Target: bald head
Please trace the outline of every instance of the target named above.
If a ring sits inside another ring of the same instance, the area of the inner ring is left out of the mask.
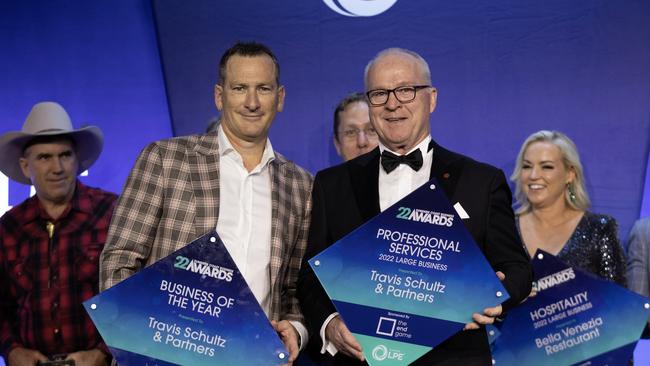
[[[427,63],[420,55],[413,51],[401,48],[389,48],[379,52],[366,66],[364,72],[364,84],[367,91],[368,89],[368,77],[371,70],[374,67],[381,61],[387,58],[412,59],[417,65],[417,69],[423,81],[427,84],[431,84],[431,76],[429,67]]]

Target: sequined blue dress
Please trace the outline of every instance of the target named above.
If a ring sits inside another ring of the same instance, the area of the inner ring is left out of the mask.
[[[558,258],[570,265],[595,274],[602,278],[618,283],[622,286],[626,285],[625,272],[625,258],[618,237],[617,221],[610,216],[593,213],[586,211],[572,235],[558,254]],[[519,217],[517,216],[517,228],[519,231]]]

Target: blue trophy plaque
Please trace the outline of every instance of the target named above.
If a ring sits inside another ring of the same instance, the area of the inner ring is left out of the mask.
[[[280,365],[285,363],[288,354],[247,284],[216,232],[211,232],[85,302],[84,306],[120,366],[215,365]]]
[[[647,299],[612,282],[601,279],[590,273],[571,267],[549,253],[538,250],[532,261],[537,294],[510,311],[498,330],[491,329],[489,333],[493,334],[492,344],[493,364],[497,366],[520,365],[627,365],[650,314],[650,305]]]
[[[495,306],[508,299],[508,294],[469,233],[457,211],[465,213],[461,208],[454,210],[438,183],[433,179],[311,259],[310,264],[322,285],[350,330],[362,346],[369,365],[404,365],[412,362],[452,335],[461,330],[475,312],[482,313],[483,309]]]

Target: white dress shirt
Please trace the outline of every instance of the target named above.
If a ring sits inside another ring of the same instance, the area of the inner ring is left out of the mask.
[[[223,127],[219,126],[218,137],[220,161],[219,214],[216,230],[258,302],[267,316],[270,310],[270,293],[271,289],[270,262],[271,225],[272,217],[271,181],[269,170],[269,164],[275,157],[271,142],[267,139],[264,151],[260,163],[249,172],[245,168],[242,157],[234,148],[223,131]],[[290,321],[299,333],[301,348],[307,342],[307,330],[300,322]]]
[[[420,148],[423,159],[423,166],[417,171],[413,170],[408,164],[401,164],[394,170],[387,174],[380,163],[378,183],[380,210],[382,212],[430,180],[430,175],[433,156],[433,150],[427,149],[432,138],[428,136],[416,146],[405,154],[406,155]],[[327,352],[334,356],[338,351],[334,345],[325,338],[325,330],[330,321],[339,314],[336,312],[327,317],[319,332],[323,342],[321,353]],[[379,145],[380,153],[386,150],[396,155],[400,155],[389,149],[380,142]]]
[[[418,188],[429,180],[433,155],[433,151],[427,151],[431,139],[429,135],[422,141],[404,155],[407,155],[419,148],[423,158],[423,166],[417,171],[413,170],[408,164],[401,164],[389,174],[383,169],[380,163],[379,170],[379,177],[378,184],[380,209],[382,212]],[[380,153],[382,153],[386,150],[396,155],[400,155],[383,146],[380,141],[379,145]]]

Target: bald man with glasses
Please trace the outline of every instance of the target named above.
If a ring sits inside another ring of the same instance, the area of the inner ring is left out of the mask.
[[[365,72],[366,99],[369,105],[370,121],[378,136],[379,144],[374,150],[340,165],[323,170],[316,175],[312,193],[312,217],[305,260],[308,260],[400,200],[426,182],[435,177],[451,202],[459,202],[469,217],[462,221],[495,271],[501,271],[505,276],[503,283],[510,295],[510,299],[501,305],[485,309],[482,313],[468,314],[472,320],[465,328],[436,347],[413,364],[418,365],[492,365],[485,327],[527,296],[531,289],[532,272],[528,259],[515,228],[514,216],[511,204],[512,197],[503,172],[496,168],[445,149],[431,138],[429,118],[436,106],[437,90],[432,86],[429,67],[419,54],[408,50],[394,48],[381,51],[367,66]],[[361,347],[339,315],[307,262],[303,262],[298,284],[298,297],[314,341],[320,342],[321,352],[332,355],[332,362],[337,365],[360,365],[365,363]]]

